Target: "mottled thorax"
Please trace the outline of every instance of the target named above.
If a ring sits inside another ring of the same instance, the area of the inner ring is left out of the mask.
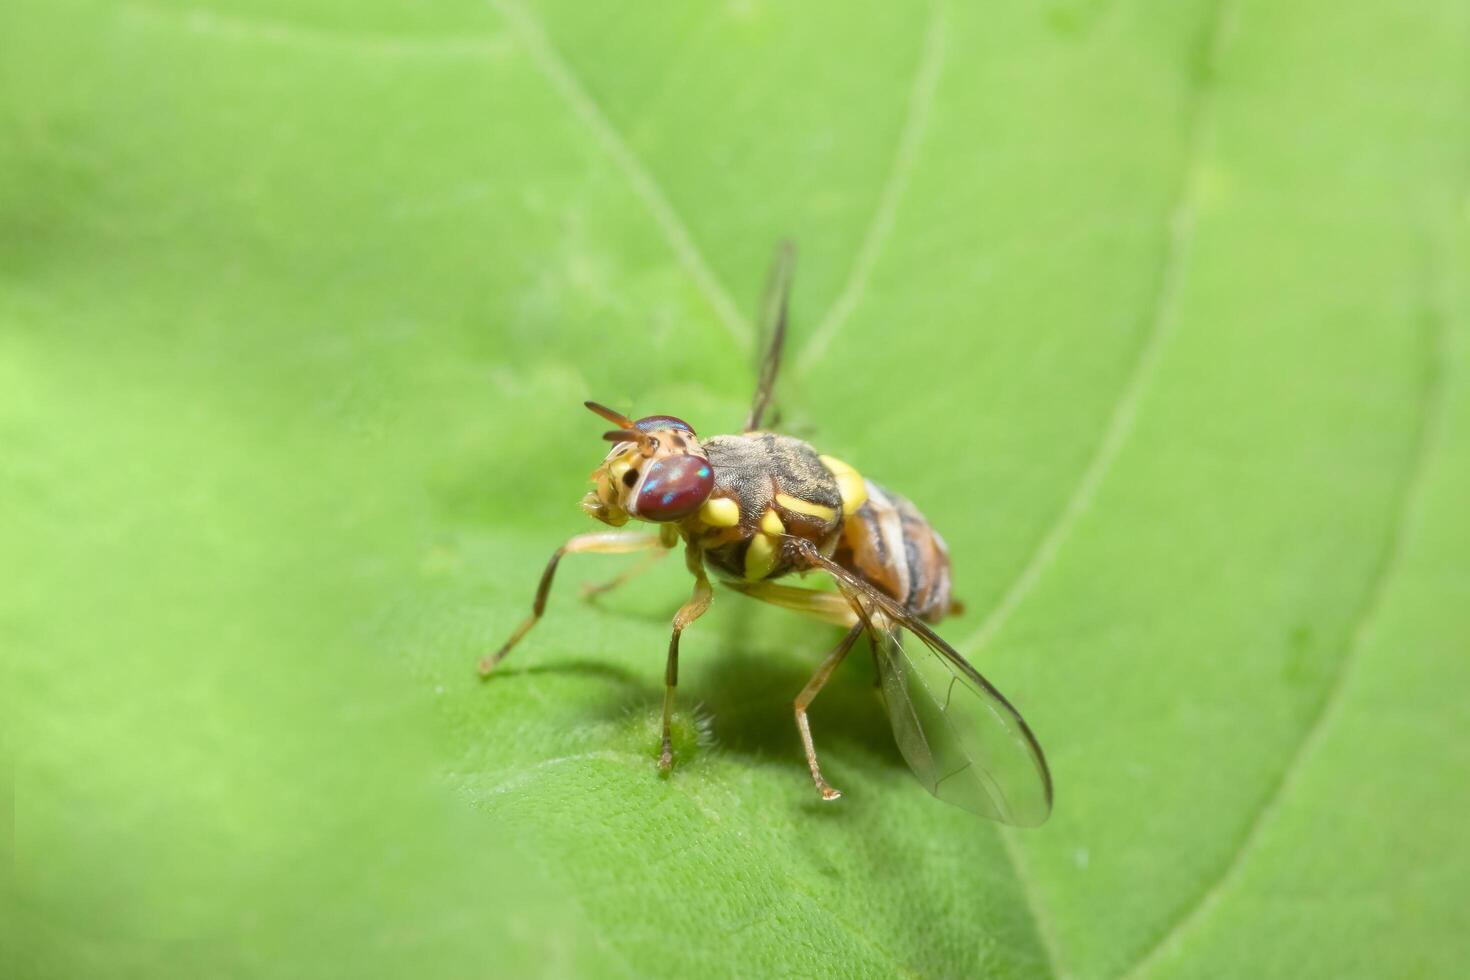
[[[781,576],[794,568],[794,554],[783,536],[807,539],[829,552],[841,528],[843,499],[836,477],[811,446],[798,439],[767,433],[711,437],[705,447],[715,473],[715,486],[699,514],[701,539],[710,563],[731,577],[754,581]]]

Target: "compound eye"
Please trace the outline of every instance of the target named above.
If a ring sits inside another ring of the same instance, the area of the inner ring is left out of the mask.
[[[715,483],[709,461],[696,455],[676,454],[658,458],[648,466],[635,502],[637,515],[651,521],[675,521],[694,513],[710,495]]]
[[[664,415],[641,418],[634,423],[635,427],[641,431],[648,432],[663,429],[679,429],[694,434],[692,427],[686,422],[676,417]]]

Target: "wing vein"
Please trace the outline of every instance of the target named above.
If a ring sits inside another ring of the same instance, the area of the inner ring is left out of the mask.
[[[936,788],[952,777],[960,774],[970,768],[973,764],[973,760],[969,760],[959,767],[951,772],[940,778],[936,784]]]

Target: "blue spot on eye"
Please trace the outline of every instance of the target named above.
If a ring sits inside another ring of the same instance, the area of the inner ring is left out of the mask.
[[[644,489],[645,492],[655,490],[658,483],[658,479],[655,479],[646,481]]]
[[[662,499],[662,503],[666,505],[670,504],[673,500],[675,496],[674,492],[665,493]]]
[[[697,474],[701,479],[710,475],[710,468],[706,465],[699,467]]]

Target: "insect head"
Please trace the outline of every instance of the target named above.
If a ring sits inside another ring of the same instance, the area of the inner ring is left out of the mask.
[[[691,426],[673,416],[649,416],[635,421],[590,400],[586,407],[619,427],[603,435],[614,446],[591,476],[595,488],[584,496],[581,506],[587,513],[611,526],[621,526],[631,517],[650,522],[673,522],[695,513],[709,496],[714,486],[713,470]]]

